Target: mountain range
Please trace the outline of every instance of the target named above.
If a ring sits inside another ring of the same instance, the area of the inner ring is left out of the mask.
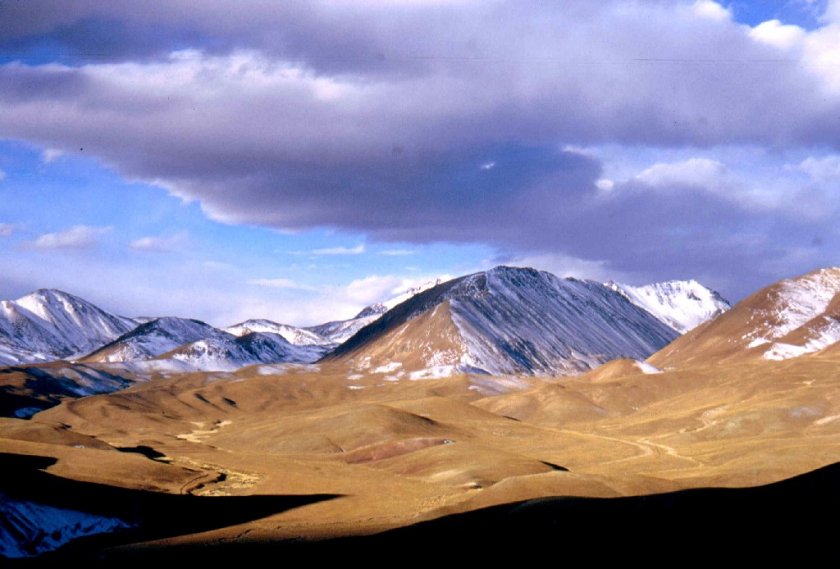
[[[385,342],[389,350],[416,351],[414,344],[397,348],[391,339],[377,338],[384,328],[407,325],[420,315],[426,318],[411,325],[412,329],[431,324],[445,328],[436,340],[423,343],[421,360],[414,365],[385,358],[373,368],[400,364],[402,373],[437,375],[458,372],[556,374],[576,373],[619,356],[643,359],[675,338],[677,334],[729,308],[718,294],[693,281],[674,281],[641,287],[558,278],[544,272],[502,266],[492,270],[442,282],[438,280],[366,308],[351,319],[302,328],[263,319],[248,320],[221,330],[200,321],[173,317],[139,319],[113,315],[76,296],[55,290],[40,290],[15,301],[2,301],[0,316],[0,364],[19,365],[63,359],[92,364],[150,361],[169,362],[175,370],[230,370],[257,363],[312,363],[325,356],[334,361],[353,351],[359,357],[363,341],[373,356],[381,348],[370,348],[373,342]],[[362,360],[356,356],[352,364],[358,369]],[[425,316],[427,309],[446,307]]]
[[[87,547],[79,538],[102,530],[106,551],[91,541],[91,559],[128,545],[128,557],[166,541],[167,552],[190,542],[213,558],[220,551],[242,556],[248,544],[299,544],[301,539],[360,535],[471,512],[486,517],[487,527],[520,527],[522,508],[541,508],[552,495],[563,508],[545,520],[549,548],[558,529],[576,527],[583,514],[592,528],[603,520],[609,504],[626,503],[626,511],[607,536],[625,534],[627,522],[646,529],[650,517],[667,518],[676,499],[703,505],[702,521],[693,511],[661,523],[683,536],[688,526],[705,545],[708,516],[723,512],[733,528],[749,525],[738,513],[747,512],[777,533],[780,544],[834,493],[840,438],[840,375],[840,268],[824,269],[769,285],[730,308],[718,295],[693,281],[675,281],[640,287],[564,278],[531,269],[500,267],[434,284],[393,305],[363,311],[349,328],[367,322],[344,342],[312,328],[297,329],[261,319],[219,329],[199,321],[175,318],[129,319],[137,325],[71,361],[0,367],[0,455],[10,474],[0,486],[10,523],[0,530],[0,555],[31,555],[76,539],[70,557]],[[268,499],[294,496],[318,501],[307,507],[254,508]],[[237,504],[246,517],[224,517],[218,509]],[[438,527],[457,541],[462,521]],[[778,481],[812,471],[815,475],[792,484]],[[162,496],[183,497],[182,504],[153,502]],[[66,322],[57,314],[45,313],[45,322]],[[651,502],[663,509],[644,513]],[[311,366],[287,363],[315,359]],[[100,529],[102,517],[115,522]]]

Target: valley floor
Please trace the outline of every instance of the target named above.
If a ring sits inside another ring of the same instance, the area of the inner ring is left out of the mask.
[[[129,529],[72,544],[61,555],[83,555],[92,550],[108,558],[131,554],[166,555],[209,544],[227,548],[243,545],[349,544],[333,539],[390,532],[358,543],[438,538],[453,530],[478,538],[476,527],[490,537],[506,526],[497,516],[557,527],[557,519],[573,514],[588,524],[616,524],[589,515],[606,507],[611,520],[630,520],[633,512],[685,522],[694,506],[714,504],[718,522],[729,528],[743,503],[750,504],[756,520],[768,521],[755,504],[706,493],[704,500],[673,498],[692,488],[744,488],[777,482],[840,462],[840,359],[805,357],[787,361],[720,365],[647,375],[629,361],[616,361],[577,378],[533,379],[468,376],[417,381],[390,381],[376,374],[350,380],[340,366],[271,368],[255,367],[228,374],[193,373],[139,384],[123,391],[68,401],[28,419],[0,419],[0,455],[6,474],[0,492],[18,499],[123,520]],[[824,470],[814,481],[762,490],[778,504],[788,488],[810,487],[814,492],[798,497],[799,508],[818,503],[817,488],[835,501],[837,469]],[[622,498],[655,494],[672,496],[661,505],[613,500],[576,502],[516,509],[511,505],[548,497]]]

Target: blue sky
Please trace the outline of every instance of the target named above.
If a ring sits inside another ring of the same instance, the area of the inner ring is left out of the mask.
[[[217,2],[61,3],[38,1],[0,4],[0,298],[14,298],[38,287],[60,287],[122,314],[192,316],[221,325],[256,316],[301,325],[349,317],[364,306],[434,277],[463,274],[503,263],[537,266],[561,275],[642,283],[673,278],[696,278],[734,300],[780,278],[840,262],[840,2],[795,0],[713,2],[688,0],[539,3],[446,1],[236,3]]]
[[[354,315],[358,308],[430,279],[474,270],[494,251],[478,244],[407,244],[396,242],[369,242],[363,233],[319,229],[297,232],[284,232],[258,225],[218,223],[202,213],[199,202],[186,202],[153,185],[129,181],[82,151],[53,156],[29,144],[7,141],[0,143],[0,166],[5,175],[0,186],[0,216],[8,234],[2,237],[4,298],[13,298],[39,287],[53,287],[71,291],[113,310],[135,315],[164,314],[205,318],[221,325],[267,314],[306,325]]]

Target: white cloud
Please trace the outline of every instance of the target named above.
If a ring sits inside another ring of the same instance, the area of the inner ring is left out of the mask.
[[[822,80],[825,90],[833,96],[840,94],[840,75],[837,71],[840,66],[840,21],[807,34],[804,43],[804,55],[803,62],[806,68]]]
[[[312,325],[334,320],[351,318],[365,307],[377,303],[386,301],[402,294],[411,289],[439,279],[447,280],[452,277],[445,275],[407,277],[396,275],[370,275],[352,281],[344,285],[333,285],[316,287],[303,285],[289,278],[276,278],[254,279],[246,282],[252,285],[275,290],[270,298],[260,298],[255,297],[241,303],[235,309],[235,318],[242,320],[249,318],[267,318],[296,325]],[[301,294],[305,295],[305,302],[300,299]]]
[[[263,287],[290,290],[312,290],[311,287],[307,287],[298,283],[291,279],[285,278],[261,278],[257,279],[247,280],[247,284]]]
[[[613,189],[615,184],[612,180],[604,178],[596,180],[595,185],[598,189],[602,191],[607,192]]]
[[[840,23],[840,0],[828,0],[826,7],[824,16],[824,20],[828,22]]]
[[[387,300],[404,293],[409,290],[439,279],[444,280],[451,278],[447,275],[441,275],[414,277],[408,277],[392,275],[373,275],[354,280],[344,287],[331,288],[329,292],[338,299],[353,305],[360,309],[366,306]]]
[[[709,188],[719,184],[727,177],[728,171],[725,165],[718,161],[706,158],[691,158],[683,161],[671,163],[658,163],[646,169],[636,176],[636,180],[652,187],[691,186]]]
[[[496,161],[490,161],[481,165],[480,168],[483,170],[489,170],[493,169],[496,165]]]
[[[805,30],[795,25],[790,25],[782,24],[778,19],[774,19],[763,22],[750,30],[748,35],[757,41],[785,50],[790,49],[801,44],[806,35]]]
[[[64,231],[43,234],[36,239],[31,245],[38,249],[83,249],[90,248],[96,245],[97,238],[111,231],[113,227],[98,227],[83,225],[76,225]]]
[[[840,180],[840,155],[832,155],[820,158],[809,157],[803,161],[798,165],[798,169],[808,175],[814,180],[819,182]]]
[[[503,264],[521,267],[528,267],[549,272],[561,278],[572,277],[582,279],[589,279],[601,282],[612,280],[621,281],[630,280],[628,275],[610,268],[605,261],[584,259],[562,254],[547,253],[543,254],[525,255],[505,260]]]
[[[338,291],[341,296],[348,301],[362,305],[369,305],[384,300],[389,297],[399,294],[401,288],[409,288],[407,279],[394,276],[371,275],[363,278],[354,280]]]
[[[309,254],[322,256],[330,256],[334,255],[338,256],[345,255],[359,255],[365,253],[366,249],[364,244],[360,244],[350,248],[341,246],[337,247],[315,249],[309,252]]]
[[[730,20],[732,15],[728,9],[714,1],[710,0],[696,0],[692,6],[692,11],[698,16],[702,18],[720,22]]]
[[[0,223],[0,237],[5,237],[9,236],[13,233],[14,229],[14,225],[7,223]]]
[[[399,256],[410,256],[416,254],[416,252],[412,250],[408,249],[391,249],[387,250],[379,251],[379,255],[396,257]]]
[[[65,152],[59,149],[47,148],[42,152],[41,159],[44,164],[49,164],[56,160],[65,154]]]
[[[180,232],[172,235],[150,236],[146,236],[135,240],[130,243],[130,248],[139,251],[162,252],[170,252],[179,249],[186,241],[188,237],[187,232]]]
[[[7,176],[5,172],[1,169],[0,170],[0,181],[4,180]]]

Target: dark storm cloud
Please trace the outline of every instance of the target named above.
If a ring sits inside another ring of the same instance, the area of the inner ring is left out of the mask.
[[[478,241],[521,250],[558,251],[653,275],[689,265],[710,274],[757,274],[762,259],[783,256],[790,239],[808,233],[806,220],[736,203],[701,186],[673,184],[668,192],[638,181],[622,181],[607,195],[595,188],[603,169],[599,159],[562,148],[605,144],[700,148],[738,144],[766,147],[840,146],[840,98],[800,54],[757,42],[716,5],[686,2],[564,2],[561,7],[544,3],[370,2],[281,2],[5,3],[0,10],[0,47],[8,56],[40,46],[61,46],[56,57],[67,55],[74,66],[0,66],[0,136],[31,141],[60,151],[80,147],[131,178],[155,181],[181,197],[199,200],[207,213],[218,220],[295,229],[323,226],[364,231],[375,238],[419,242],[437,240]]]

